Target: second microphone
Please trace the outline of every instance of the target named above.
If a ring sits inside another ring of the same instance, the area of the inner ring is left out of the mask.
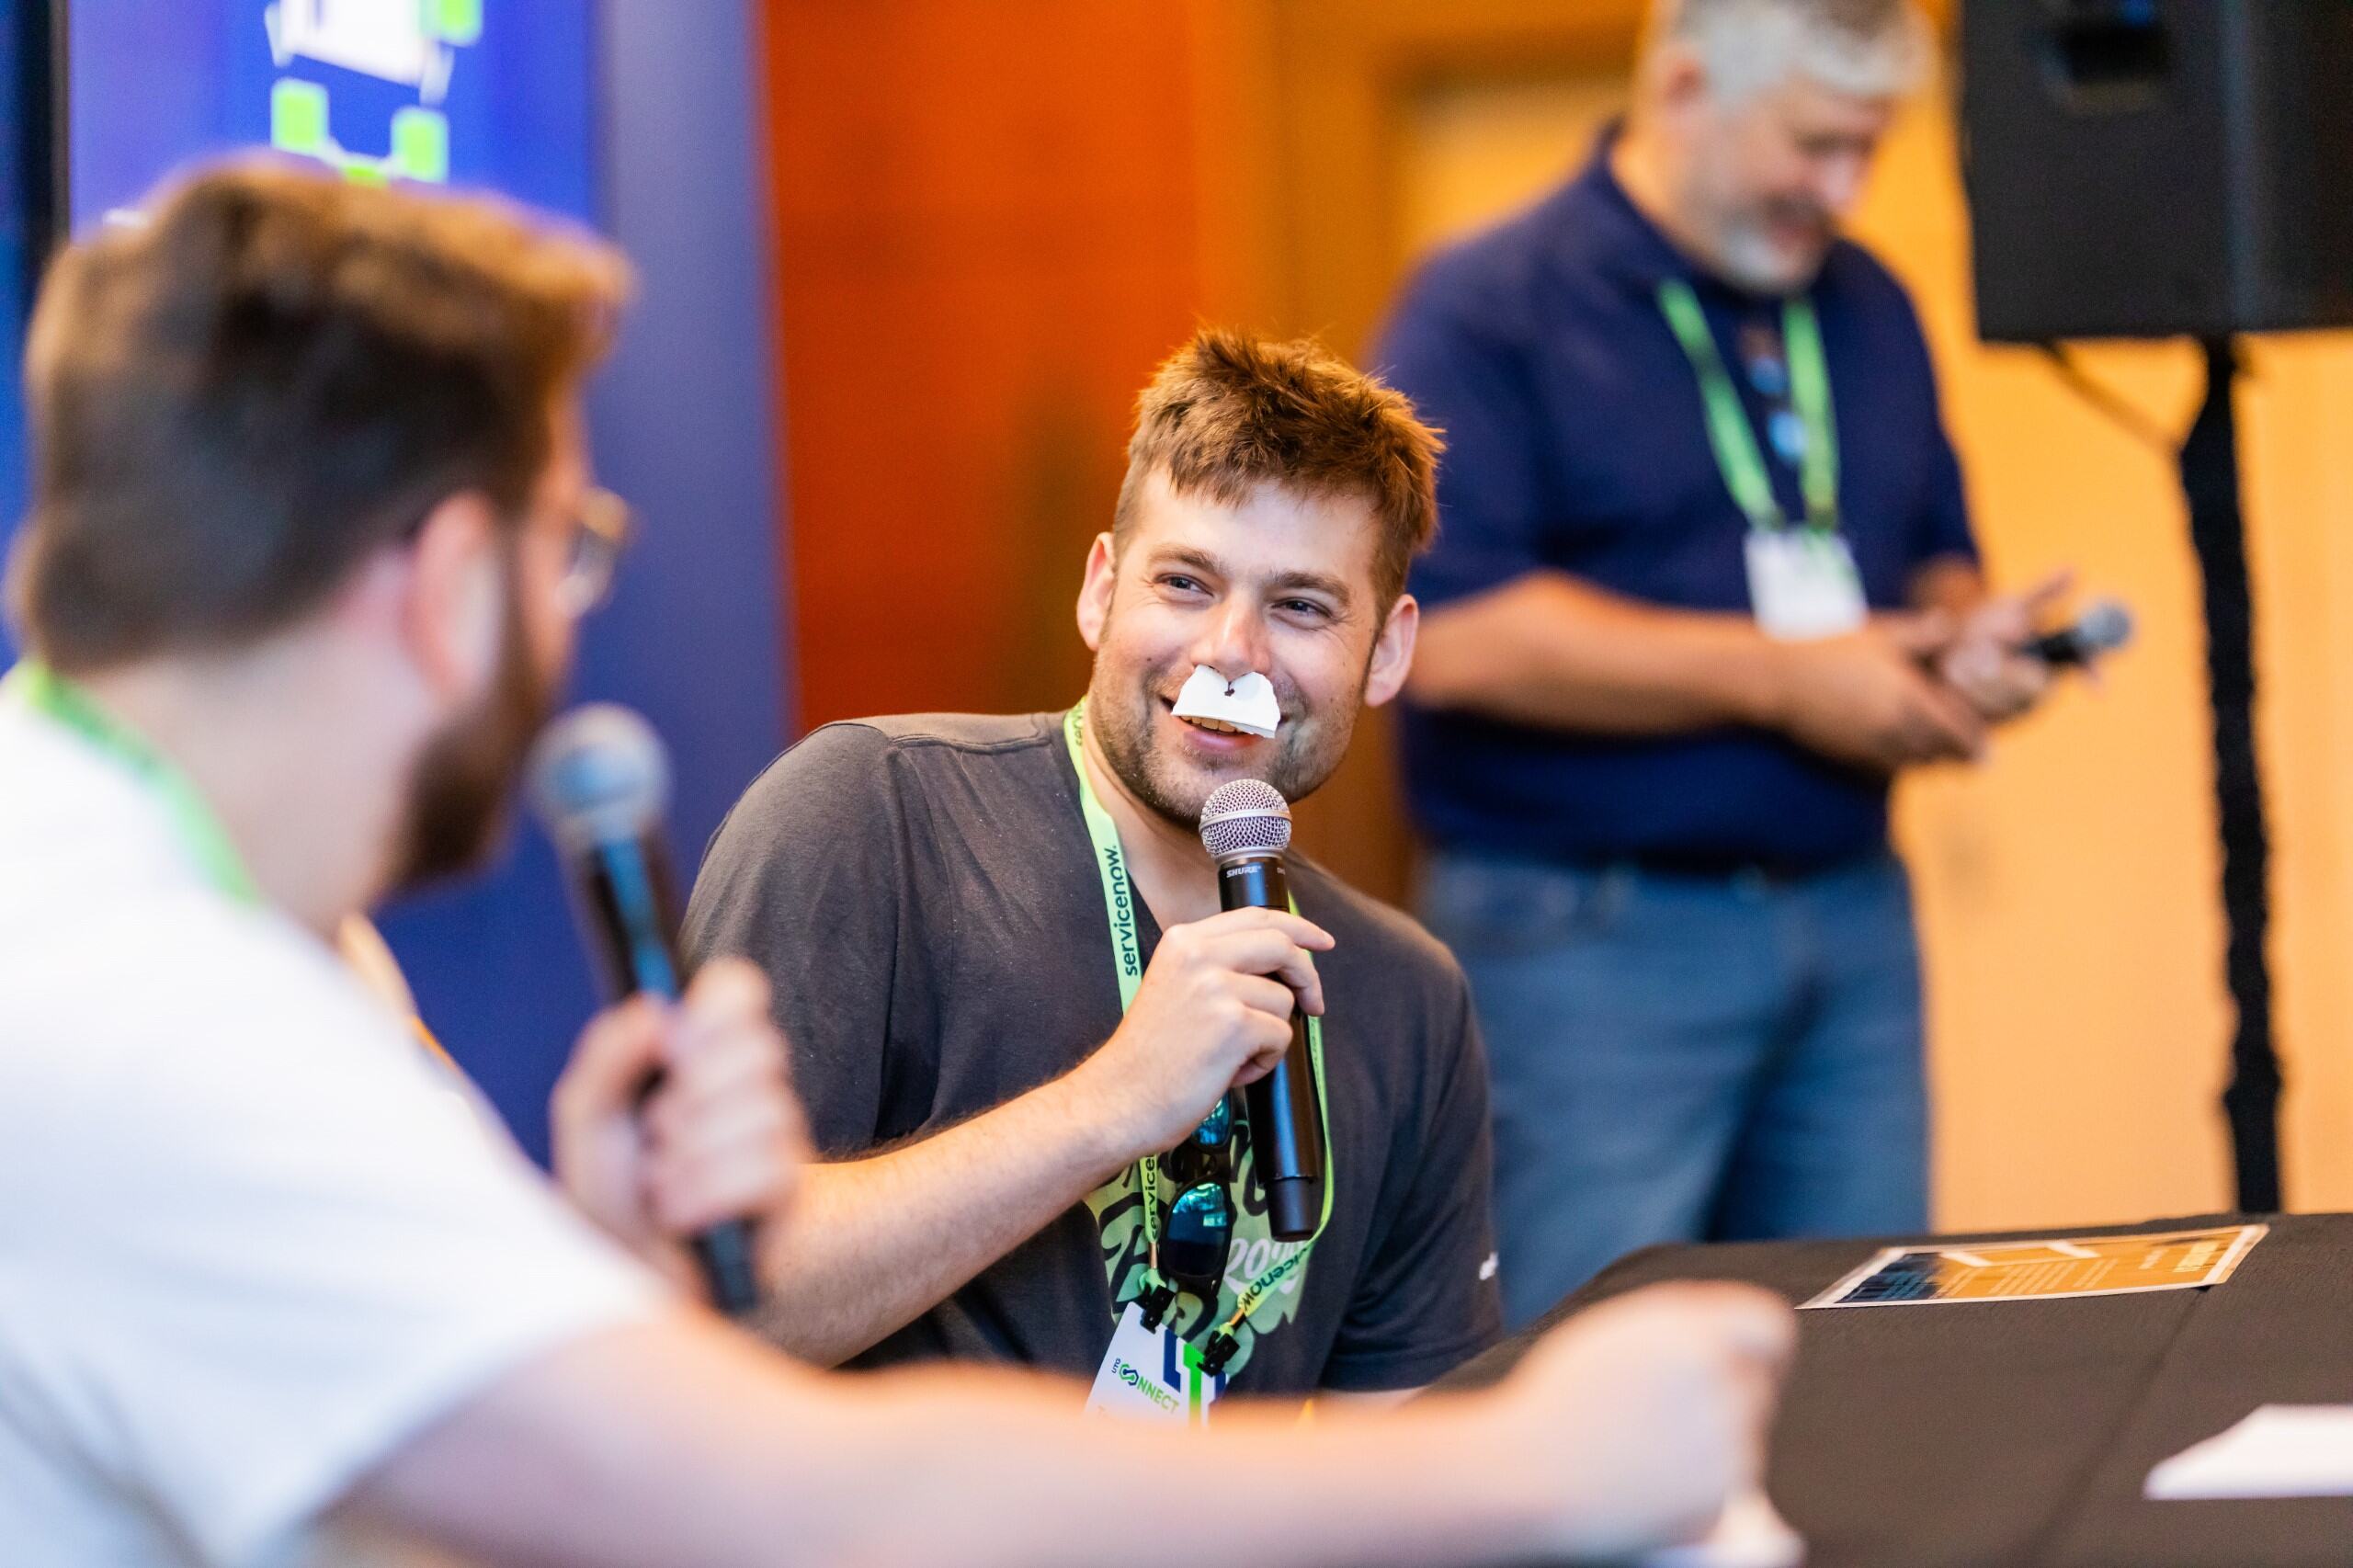
[[[1290,1046],[1270,1074],[1243,1090],[1255,1167],[1268,1205],[1270,1233],[1279,1241],[1302,1241],[1314,1233],[1323,1214],[1326,1169],[1323,1108],[1303,1013],[1294,1006]],[[1290,898],[1283,861],[1292,830],[1289,806],[1279,790],[1261,780],[1245,778],[1219,786],[1204,803],[1199,826],[1202,843],[1218,865],[1221,908],[1290,909]]]

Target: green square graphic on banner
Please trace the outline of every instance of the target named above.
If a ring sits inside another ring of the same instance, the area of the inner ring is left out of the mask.
[[[270,143],[282,151],[311,156],[324,155],[328,142],[329,97],[325,88],[316,84],[289,79],[275,83],[270,97]]]
[[[449,165],[449,137],[448,121],[442,114],[429,109],[404,108],[394,114],[392,128],[392,164],[397,173],[412,180],[428,183],[447,183]]]
[[[483,24],[483,0],[419,0],[425,8],[427,34],[453,45],[465,46],[478,42]]]

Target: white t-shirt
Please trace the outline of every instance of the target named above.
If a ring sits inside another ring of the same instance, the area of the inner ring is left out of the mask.
[[[147,787],[81,737],[14,700],[0,698],[0,1562],[63,1568],[350,1562],[358,1550],[317,1522],[349,1486],[413,1436],[527,1361],[595,1331],[650,1315],[665,1301],[657,1279],[577,1217],[505,1137],[456,1112],[446,1077],[325,945],[278,915],[236,903],[212,889]]]

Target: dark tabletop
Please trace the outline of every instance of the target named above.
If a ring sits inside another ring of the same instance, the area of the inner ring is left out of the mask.
[[[2353,1564],[2353,1499],[2149,1503],[2140,1494],[2151,1467],[2268,1403],[2353,1403],[2353,1215],[2278,1217],[2230,1280],[2219,1288],[2070,1300],[1945,1303],[1802,1312],[1796,1364],[1775,1432],[1768,1486],[1778,1507],[1808,1541],[1811,1568],[2291,1568]],[[1725,1278],[1773,1289],[1796,1303],[1814,1296],[1890,1242],[1847,1240],[1658,1248],[1623,1258],[1544,1320],[1660,1281]],[[2131,1226],[2006,1233],[2017,1237],[2135,1233],[2240,1222],[2211,1216]],[[1499,1378],[1527,1343],[1524,1335],[1462,1369],[1449,1386]]]

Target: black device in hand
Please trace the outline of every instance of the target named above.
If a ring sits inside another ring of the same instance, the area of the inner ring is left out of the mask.
[[[2074,625],[2033,638],[2014,650],[2019,654],[2058,667],[2087,667],[2099,657],[2126,646],[2134,632],[2131,613],[2119,601],[2103,600],[2089,607]]]
[[[598,703],[575,710],[552,723],[535,747],[529,768],[531,796],[565,863],[582,925],[612,994],[620,998],[643,994],[671,1000],[681,996],[686,976],[676,946],[677,900],[662,824],[668,796],[668,767],[664,748],[649,724],[634,711],[615,705]],[[694,1236],[691,1246],[716,1308],[730,1316],[744,1316],[759,1303],[750,1224],[741,1220],[716,1225]],[[641,1100],[659,1088],[658,1073],[641,1090]]]
[[[1294,1006],[1290,1045],[1272,1072],[1243,1090],[1255,1167],[1268,1203],[1270,1233],[1279,1241],[1300,1241],[1313,1235],[1321,1219],[1327,1176],[1321,1091],[1315,1078],[1304,1015]],[[1290,909],[1290,900],[1282,861],[1291,831],[1289,805],[1279,791],[1260,779],[1243,778],[1219,786],[1205,801],[1199,824],[1203,844],[1218,866],[1221,908]]]

